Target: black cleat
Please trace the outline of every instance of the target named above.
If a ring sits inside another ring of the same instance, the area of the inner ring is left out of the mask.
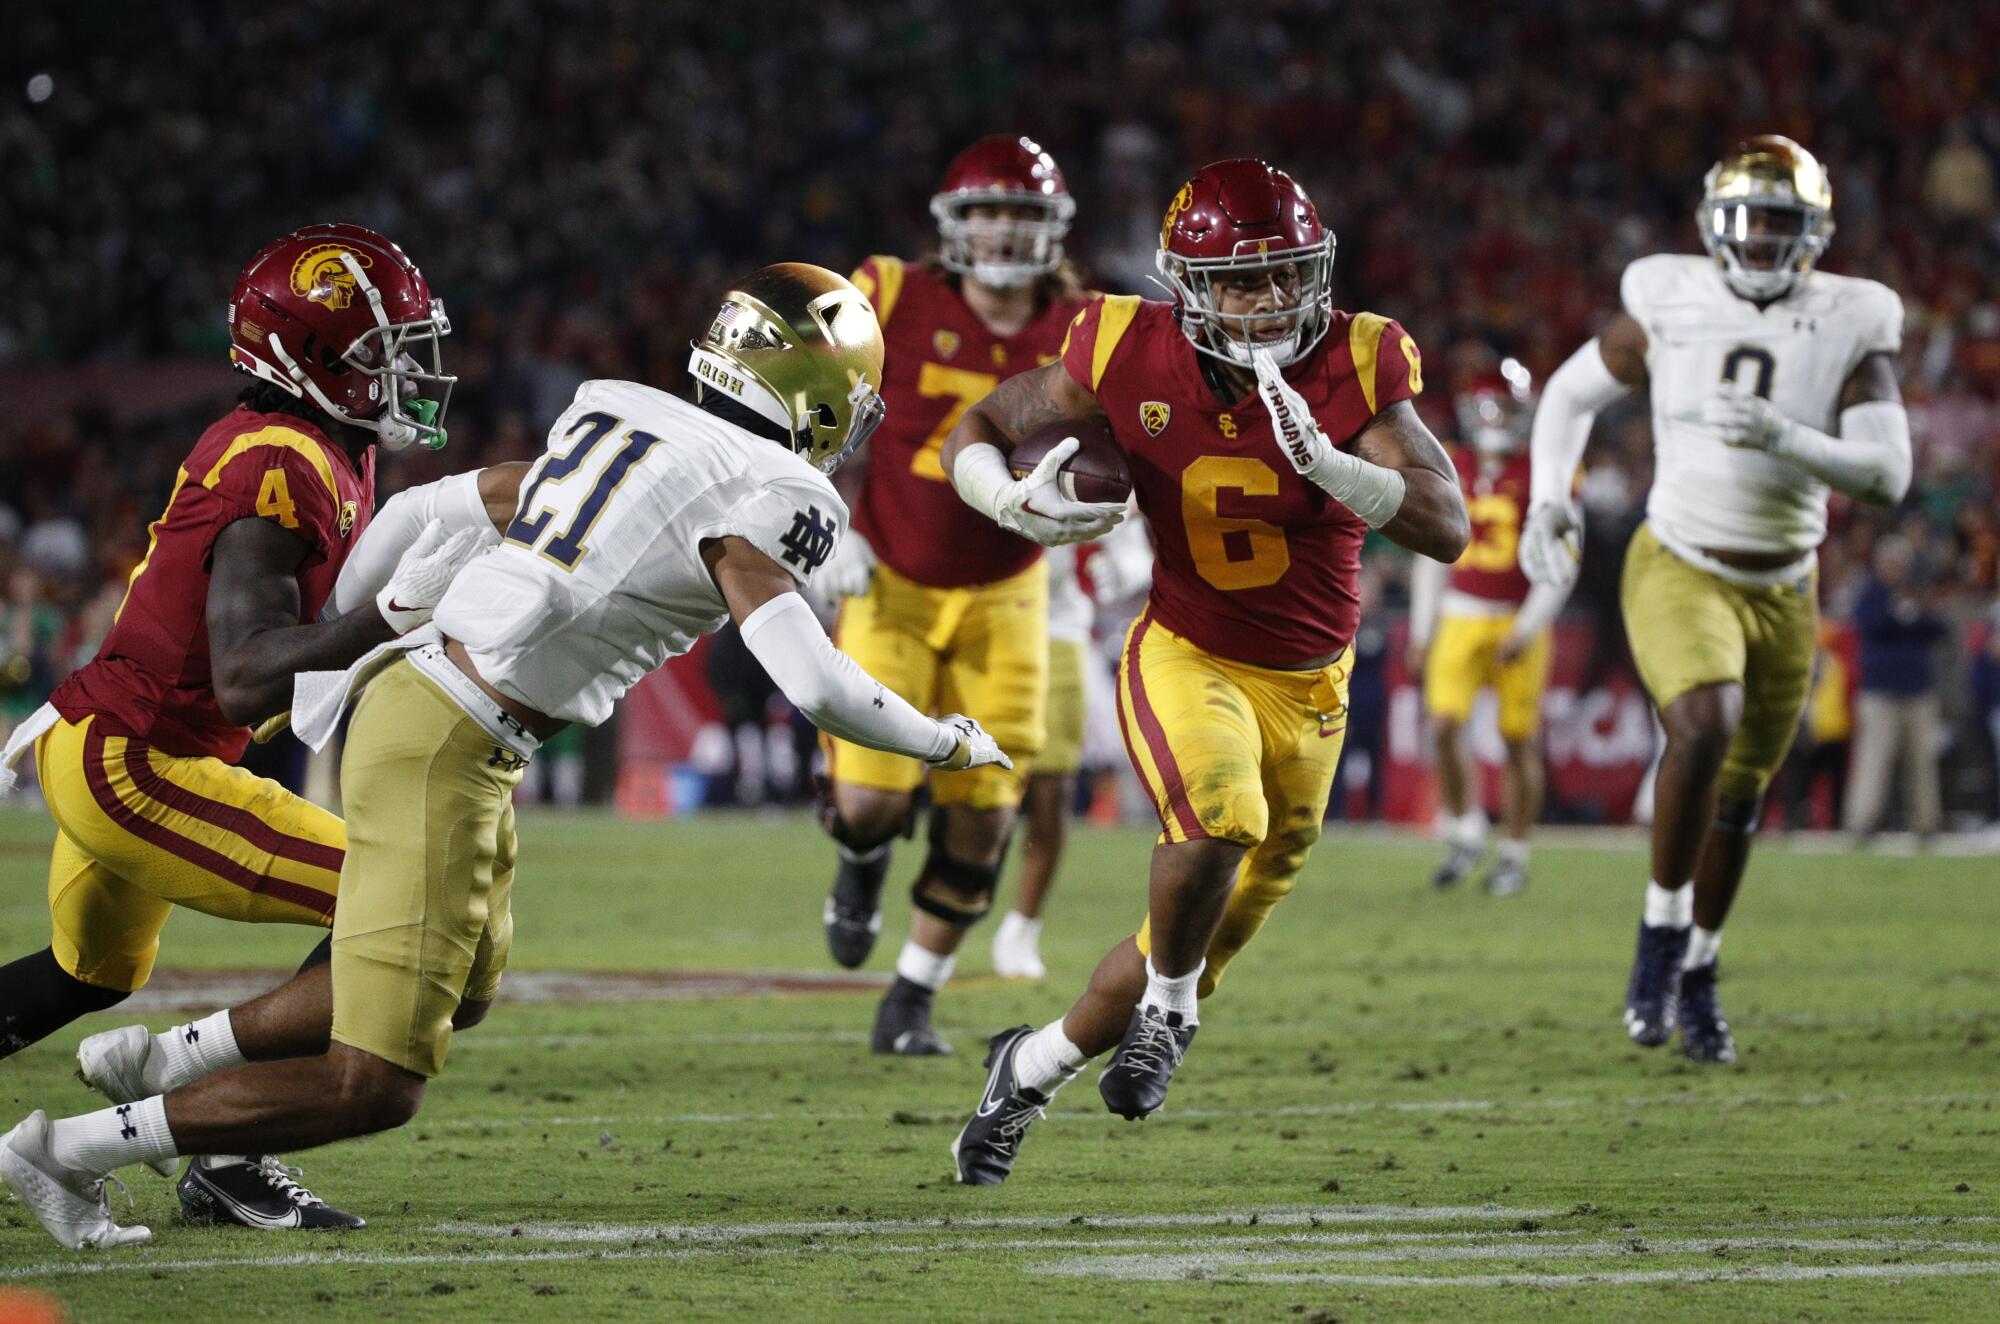
[[[1646,925],[1642,922],[1625,999],[1624,1021],[1629,1038],[1642,1046],[1653,1047],[1666,1043],[1676,1024],[1676,1001],[1681,978],[1681,963],[1685,955],[1691,929]]]
[[[1141,1120],[1163,1104],[1173,1073],[1182,1061],[1199,1025],[1185,1024],[1182,1014],[1142,1005],[1135,1009],[1124,1038],[1099,1077],[1098,1088],[1108,1110],[1129,1120]]]
[[[993,1035],[985,1064],[990,1070],[982,1100],[950,1147],[959,1184],[999,1185],[1009,1176],[1028,1126],[1043,1116],[1050,1096],[1019,1086],[1012,1063],[1017,1046],[1035,1030],[1027,1024]]]
[[[356,1229],[367,1226],[363,1218],[330,1207],[296,1180],[301,1170],[285,1165],[272,1155],[253,1155],[243,1159],[199,1158],[190,1161],[177,1186],[184,1219],[191,1224],[232,1224],[259,1230],[291,1230]]]
[[[822,916],[829,951],[838,964],[849,969],[861,967],[871,952],[883,923],[880,898],[891,860],[890,846],[886,843],[860,859],[852,859],[845,849],[840,850],[836,876]]]
[[[1700,1063],[1733,1063],[1738,1059],[1733,1037],[1720,1007],[1718,993],[1719,972],[1718,963],[1711,963],[1683,971],[1680,978],[1677,998],[1683,1051],[1688,1060]]]
[[[905,1056],[952,1056],[953,1047],[937,1034],[929,1020],[935,993],[899,975],[880,1002],[871,1038],[871,1048],[874,1053]]]
[[[1485,853],[1483,847],[1470,846],[1455,843],[1448,845],[1446,855],[1434,871],[1430,879],[1432,887],[1446,890],[1461,881],[1472,873]]]
[[[1500,898],[1516,896],[1524,890],[1529,879],[1525,865],[1503,859],[1497,861],[1485,877],[1484,888],[1489,896]]]

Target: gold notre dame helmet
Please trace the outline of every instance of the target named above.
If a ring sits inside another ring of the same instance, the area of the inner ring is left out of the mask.
[[[721,392],[783,430],[794,452],[829,474],[880,425],[887,409],[880,395],[884,346],[874,308],[856,287],[833,271],[805,263],[779,263],[754,272],[731,288],[702,339],[694,344],[689,366],[702,390]]]
[[[1761,135],[1742,142],[1707,172],[1697,223],[1705,247],[1722,269],[1726,281],[1740,296],[1761,301],[1782,297],[1814,264],[1834,234],[1831,187],[1825,170],[1808,150],[1782,135]]]

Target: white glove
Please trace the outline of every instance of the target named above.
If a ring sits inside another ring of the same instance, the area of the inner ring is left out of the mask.
[[[811,579],[816,596],[828,607],[835,606],[843,599],[867,593],[878,558],[872,547],[859,530],[850,527],[827,562]]]
[[[1531,584],[1568,591],[1579,575],[1581,552],[1581,515],[1573,505],[1565,502],[1532,504],[1526,519],[1517,550],[1519,565]]]
[[[1059,485],[1061,465],[1080,448],[1080,441],[1072,436],[1054,447],[1027,477],[1015,479],[997,448],[982,442],[967,447],[955,461],[952,480],[962,499],[1009,531],[1046,546],[1057,546],[1092,540],[1108,532],[1125,518],[1125,502],[1090,503],[1063,496]]]
[[[1014,767],[1011,759],[1000,749],[994,738],[973,719],[961,714],[952,714],[938,720],[939,729],[955,740],[952,750],[941,758],[930,761],[930,766],[941,771],[960,771],[976,767],[996,764],[1010,770]]]
[[[1269,350],[1254,350],[1253,361],[1260,395],[1271,417],[1278,441],[1296,472],[1345,505],[1372,528],[1379,528],[1394,518],[1401,507],[1406,488],[1402,474],[1340,450],[1318,425],[1304,399],[1287,382]]]
[[[434,519],[420,532],[404,552],[386,585],[375,598],[384,620],[401,635],[429,622],[435,609],[459,570],[485,547],[485,540],[477,529],[463,529],[447,536],[443,522]]]
[[[1713,395],[1703,402],[1699,416],[1701,423],[1715,432],[1719,440],[1732,447],[1770,452],[1782,452],[1784,438],[1792,423],[1766,399],[1748,392],[1724,391]]]

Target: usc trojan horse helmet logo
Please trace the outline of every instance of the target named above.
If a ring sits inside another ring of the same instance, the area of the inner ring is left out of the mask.
[[[290,285],[296,295],[325,305],[333,311],[342,311],[351,306],[357,286],[354,274],[347,265],[350,260],[360,267],[372,266],[372,260],[365,254],[339,244],[326,244],[309,249],[296,260],[290,274]]]
[[[1171,201],[1163,219],[1161,234],[1161,243],[1164,248],[1169,243],[1174,225],[1181,215],[1191,207],[1194,197],[1193,184],[1191,180],[1182,186]]]

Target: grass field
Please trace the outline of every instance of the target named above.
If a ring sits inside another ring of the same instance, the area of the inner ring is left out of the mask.
[[[416,1123],[392,1134],[299,1157],[310,1184],[373,1226],[324,1240],[174,1227],[171,1188],[140,1168],[128,1173],[152,1247],[86,1256],[62,1252],[18,1207],[0,1203],[0,1284],[55,1292],[80,1320],[378,1319],[1590,1319],[1995,1319],[2000,1311],[2000,863],[1764,850],[1755,861],[1722,958],[1742,1063],[1709,1070],[1626,1045],[1616,1019],[1644,865],[1640,845],[1542,847],[1528,894],[1511,902],[1426,890],[1429,846],[1382,836],[1329,834],[1300,888],[1232,971],[1162,1114],[1135,1126],[1104,1113],[1088,1075],[1060,1096],[1005,1188],[955,1188],[945,1148],[980,1089],[984,1035],[1062,1009],[1099,953],[1138,919],[1146,836],[1082,830],[1049,923],[1046,986],[987,978],[983,930],[939,1007],[957,1059],[906,1063],[867,1056],[868,992],[507,1006],[459,1042]],[[739,817],[641,827],[605,817],[524,815],[515,970],[827,970],[817,919],[829,854],[804,819]],[[0,958],[44,943],[45,819],[0,814]],[[179,916],[167,927],[163,966],[279,967],[303,955],[311,935]],[[118,1023],[113,1012],[0,1065],[0,1127],[37,1105],[61,1114],[93,1105],[70,1074],[79,1035]],[[885,970],[902,936],[896,903],[875,962]]]

